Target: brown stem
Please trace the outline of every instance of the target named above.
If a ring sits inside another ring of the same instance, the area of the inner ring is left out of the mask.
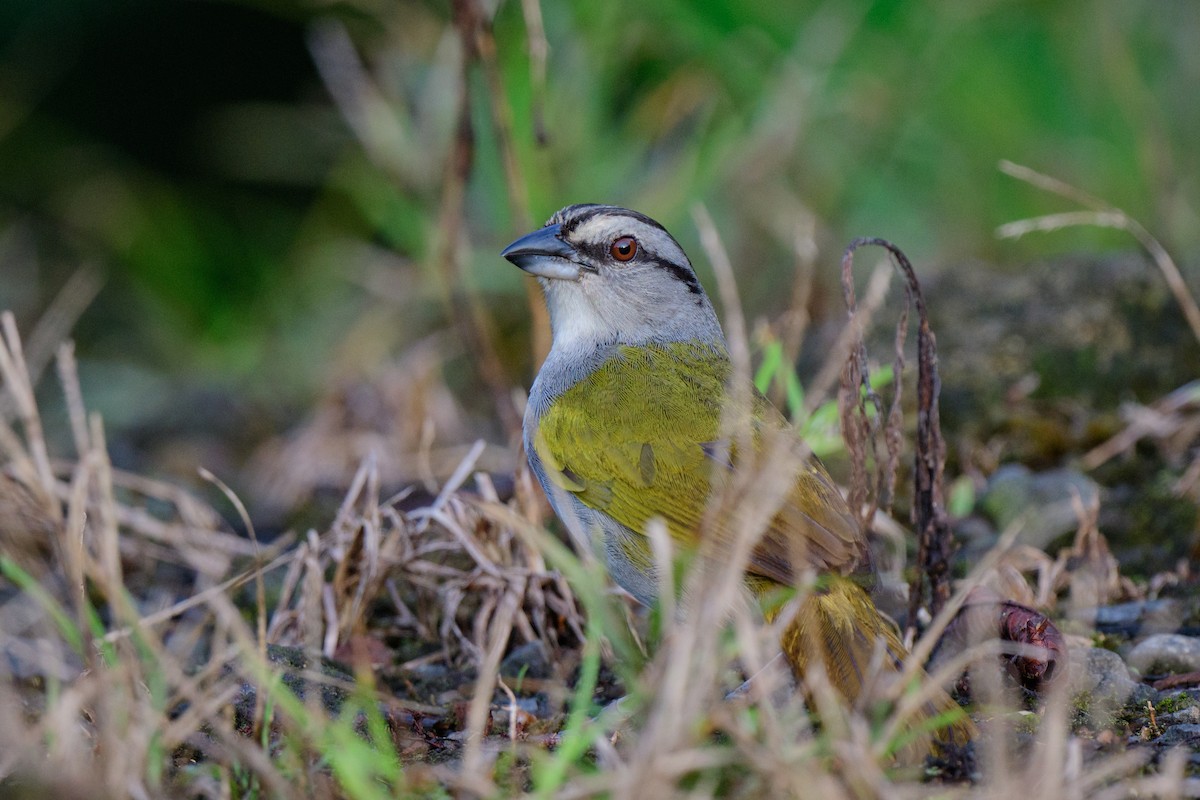
[[[940,380],[937,369],[936,343],[919,283],[909,259],[897,246],[883,239],[863,238],[852,241],[843,258],[843,287],[851,317],[855,311],[853,285],[851,279],[852,254],[859,247],[867,245],[881,246],[888,251],[906,282],[906,292],[918,315],[917,435],[915,453],[912,519],[918,538],[917,568],[910,584],[909,625],[913,624],[921,603],[923,586],[928,585],[930,610],[935,616],[950,598],[950,560],[953,550],[953,539],[944,507],[943,479],[945,447],[940,428],[939,404]],[[862,383],[844,383],[843,388],[858,394],[860,385],[866,388],[866,396],[858,402],[860,422],[853,423],[859,451],[851,453],[855,461],[864,458],[862,439],[866,429],[865,401],[873,395],[867,377],[865,348],[860,339],[859,346],[847,364],[847,378]],[[897,330],[895,387],[897,393],[901,384],[903,326]],[[888,470],[894,470],[894,459],[889,459],[890,464],[880,467],[882,481],[886,479]],[[898,399],[892,407],[888,428],[893,426],[898,409]],[[854,469],[865,477],[865,464]],[[876,399],[876,409],[881,413],[881,406]],[[906,322],[906,310],[900,324]]]
[[[512,398],[511,387],[495,346],[492,322],[463,270],[460,249],[465,189],[473,164],[474,150],[474,128],[470,109],[469,82],[470,67],[478,57],[478,32],[482,24],[477,4],[472,0],[456,0],[453,4],[453,16],[463,47],[457,98],[457,121],[455,137],[446,166],[443,197],[439,215],[440,241],[435,263],[443,275],[452,276],[450,295],[452,315],[471,351],[481,376],[491,395],[498,416],[508,435],[515,439],[519,437],[521,421]]]
[[[483,68],[487,83],[493,126],[504,171],[510,209],[517,235],[523,233],[533,226],[526,188],[513,142],[513,128],[512,113],[504,90],[501,72],[496,57],[496,43],[491,24],[476,9],[476,18],[479,22],[476,34],[476,51]],[[540,365],[548,353],[551,341],[548,311],[538,290],[532,281],[526,281],[527,301],[532,319],[533,351],[535,363]],[[530,27],[531,54],[535,59],[535,75],[538,50],[536,46],[536,32]],[[540,25],[540,9],[534,1],[533,6],[538,13],[536,19]],[[527,6],[525,10],[528,26],[530,17],[530,10]],[[541,67],[544,81],[544,50]]]

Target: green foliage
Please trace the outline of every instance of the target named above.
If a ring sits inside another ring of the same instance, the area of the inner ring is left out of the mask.
[[[1170,714],[1188,708],[1197,704],[1197,700],[1189,694],[1185,692],[1178,692],[1178,693],[1166,696],[1155,705],[1155,710],[1157,714]]]
[[[948,491],[947,510],[952,517],[960,518],[969,515],[974,509],[976,501],[976,492],[974,483],[970,476],[963,475],[958,477],[951,483]]]
[[[992,237],[999,223],[1059,208],[1033,190],[995,172],[1001,157],[1047,169],[1155,224],[1169,249],[1186,252],[1200,246],[1200,228],[1187,203],[1198,175],[1200,109],[1178,102],[1200,78],[1190,54],[1200,9],[1176,3],[1170,12],[1116,1],[980,6],[948,0],[823,2],[613,2],[541,4],[550,53],[544,93],[533,80],[522,3],[500,3],[494,21],[500,97],[476,66],[468,76],[473,145],[462,235],[470,285],[492,294],[518,297],[522,277],[495,256],[509,238],[568,202],[609,201],[641,208],[667,224],[694,256],[699,252],[687,209],[698,200],[708,204],[733,255],[748,306],[755,314],[781,312],[797,226],[814,225],[819,284],[828,284],[840,247],[854,235],[886,235],[913,254],[923,274],[974,256],[1022,262],[1039,251],[1129,245],[1117,235],[1081,228],[1005,245]],[[453,152],[459,59],[448,6],[415,2],[385,6],[331,6],[254,0],[193,6],[132,0],[68,13],[73,4],[8,3],[0,31],[23,31],[0,55],[7,88],[0,126],[0,237],[30,238],[42,266],[3,272],[38,284],[22,287],[0,273],[0,304],[36,315],[75,265],[87,261],[106,264],[113,279],[81,326],[82,352],[151,363],[159,371],[201,367],[273,394],[301,392],[319,378],[346,324],[373,298],[360,292],[363,246],[396,253],[408,288],[398,310],[399,345],[447,326],[448,307],[428,302],[458,280],[435,262],[448,159]],[[350,98],[345,84],[324,85],[308,33],[330,23],[344,25],[372,105],[351,126],[340,112]],[[516,187],[510,190],[492,112],[497,101],[511,111]],[[528,196],[532,219],[522,219],[509,197]],[[189,53],[224,53],[194,69]]]
[[[805,408],[805,394],[794,366],[783,362],[783,346],[778,340],[770,340],[763,346],[760,365],[754,376],[754,384],[759,392],[767,393],[773,385],[782,386],[787,415],[814,454],[820,458],[844,451],[845,445],[841,435],[839,411],[836,398],[825,402],[807,414]],[[891,385],[894,371],[890,365],[874,370],[871,377],[872,388],[877,391]],[[875,417],[875,408],[868,403],[867,412],[871,419]]]
[[[66,644],[78,655],[84,655],[84,635],[69,614],[55,598],[41,586],[35,578],[8,557],[0,557],[0,572],[23,592],[28,593],[49,616]]]
[[[395,752],[391,745],[391,736],[371,692],[366,692],[355,701],[348,702],[339,720],[326,728],[319,748],[348,797],[365,800],[376,797],[380,800],[396,796],[395,786],[403,782],[403,771]],[[366,737],[359,731],[358,715],[364,715],[366,719]]]
[[[597,685],[601,660],[600,642],[604,632],[598,622],[602,617],[589,617],[579,677],[574,687],[569,714],[560,734],[558,747],[545,758],[539,758],[534,762],[533,779],[536,797],[543,798],[553,797],[574,768],[578,766],[591,746],[597,730],[593,717],[596,710],[592,698]]]

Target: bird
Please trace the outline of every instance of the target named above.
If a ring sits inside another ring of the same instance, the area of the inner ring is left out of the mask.
[[[560,519],[599,546],[612,579],[644,605],[653,605],[661,586],[646,526],[659,519],[680,549],[696,548],[703,537],[732,538],[731,521],[709,515],[710,497],[730,485],[739,469],[784,464],[782,487],[764,517],[764,530],[750,551],[743,582],[770,621],[785,611],[776,598],[810,574],[821,576],[784,625],[779,646],[800,683],[818,662],[834,688],[851,704],[859,698],[873,669],[899,675],[906,652],[893,622],[880,613],[869,595],[870,559],[866,536],[833,480],[815,457],[810,457],[782,414],[749,384],[738,393],[727,342],[713,306],[682,246],[659,222],[639,212],[612,205],[578,204],[561,208],[540,228],[512,242],[500,255],[540,282],[551,323],[552,345],[531,386],[522,425],[526,460]],[[965,744],[974,726],[949,695],[943,693],[926,710],[924,720],[958,719],[938,735],[945,740]],[[722,423],[736,397],[748,398],[749,438],[733,442]],[[767,452],[797,457],[769,462]]]

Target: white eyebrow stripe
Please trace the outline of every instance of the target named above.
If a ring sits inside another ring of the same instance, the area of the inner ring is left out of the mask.
[[[569,236],[576,241],[600,244],[605,244],[625,235],[633,236],[644,247],[661,258],[677,263],[688,264],[686,256],[668,233],[659,227],[650,225],[639,219],[618,213],[598,213],[578,225]]]

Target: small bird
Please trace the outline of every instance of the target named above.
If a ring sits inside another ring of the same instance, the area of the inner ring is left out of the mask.
[[[664,520],[669,536],[682,549],[695,548],[701,536],[735,536],[722,522],[706,516],[711,494],[728,483],[739,466],[764,463],[722,443],[722,417],[731,407],[733,372],[724,335],[713,307],[680,245],[660,223],[638,212],[609,205],[585,204],[563,207],[542,227],[505,247],[502,256],[540,280],[552,327],[552,347],[532,386],[524,418],[524,444],[529,463],[560,519],[598,538],[612,578],[645,605],[652,604],[660,588],[646,526],[654,519]],[[858,577],[870,571],[866,539],[840,492],[819,462],[811,457],[795,462],[746,566],[745,582],[769,619],[780,612],[776,597],[811,572],[820,574],[819,588],[805,595],[784,629],[780,646],[797,677],[802,681],[810,664],[820,661],[834,688],[852,703],[859,696],[882,642],[882,670],[898,673],[905,652],[893,623],[880,614]],[[798,448],[799,440],[780,413],[752,387],[747,387],[752,446],[758,457],[784,434]],[[926,715],[929,719],[958,707],[944,694]],[[964,715],[949,734],[961,743],[972,727]]]

